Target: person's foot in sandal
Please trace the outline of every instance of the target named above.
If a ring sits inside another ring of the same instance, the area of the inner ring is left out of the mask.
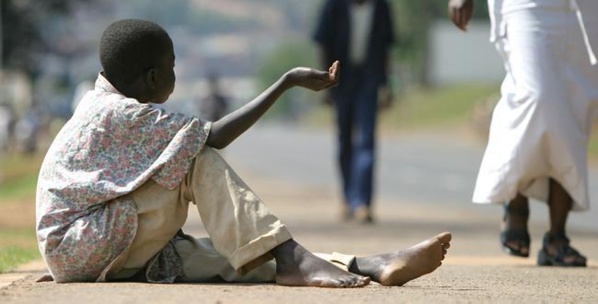
[[[530,237],[527,226],[529,215],[529,206],[527,198],[521,195],[517,195],[517,197],[505,204],[503,222],[503,228],[500,235],[500,239],[503,250],[509,254],[514,256],[525,257],[529,257],[530,249]]]
[[[544,237],[542,249],[538,252],[538,265],[543,266],[579,267],[587,267],[587,261],[586,257],[580,254],[577,250],[570,246],[570,240],[564,235],[554,235],[547,232]]]

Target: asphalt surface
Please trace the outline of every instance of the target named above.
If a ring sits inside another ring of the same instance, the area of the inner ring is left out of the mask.
[[[378,156],[376,168],[376,192],[379,199],[395,202],[407,201],[415,203],[442,207],[472,209],[490,215],[499,216],[501,210],[493,205],[473,205],[471,200],[478,169],[485,147],[485,141],[469,130],[448,130],[444,132],[426,132],[399,134],[383,134],[378,141]],[[252,172],[259,172],[262,177],[315,186],[322,186],[338,191],[338,184],[336,162],[334,156],[336,152],[336,138],[333,132],[277,125],[273,126],[263,125],[249,131],[232,144],[227,153],[231,160],[235,161]],[[570,214],[569,226],[575,229],[590,230],[598,233],[598,206],[587,212],[575,212]],[[531,222],[546,223],[548,218],[547,207],[543,202],[531,201]],[[589,171],[589,192],[594,201],[598,199],[598,167],[594,164]]]
[[[376,224],[370,225],[339,221],[339,201],[333,157],[332,133],[302,129],[261,127],[251,130],[222,153],[255,191],[292,231],[296,240],[312,251],[323,252],[335,251],[365,255],[405,248],[442,231],[451,231],[454,237],[444,265],[432,273],[410,282],[402,287],[385,287],[375,284],[359,289],[337,289],[276,286],[272,284],[179,284],[169,285],[126,283],[76,284],[34,283],[34,279],[44,272],[43,263],[35,262],[0,277],[0,303],[178,303],[191,301],[198,303],[426,303],[434,302],[455,303],[598,303],[598,232],[590,219],[586,226],[584,217],[572,218],[570,234],[574,246],[590,258],[589,267],[578,269],[535,266],[535,254],[540,247],[540,239],[547,226],[541,215],[532,218],[530,229],[532,236],[532,255],[529,259],[511,257],[502,253],[498,244],[500,207],[470,205],[469,199],[476,168],[484,146],[464,138],[463,134],[429,134],[385,136],[381,143],[376,208]],[[190,209],[190,218],[185,228],[187,232],[199,236],[205,235],[198,216]],[[532,212],[545,213],[545,206],[535,203]]]

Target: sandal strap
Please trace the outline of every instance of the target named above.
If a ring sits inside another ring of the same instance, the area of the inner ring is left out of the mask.
[[[585,262],[586,258],[574,248],[570,246],[570,240],[564,235],[553,235],[549,233],[546,233],[543,240],[543,250],[548,253],[547,247],[551,244],[556,241],[562,242],[562,244],[557,247],[557,253],[553,256],[554,260],[564,264],[566,257],[573,257],[577,260],[583,259]]]
[[[545,247],[552,243],[557,241],[563,243],[565,247],[566,246],[569,246],[570,242],[569,238],[564,235],[565,234],[559,235],[561,234],[555,235],[548,232],[544,235],[543,242],[544,247]]]

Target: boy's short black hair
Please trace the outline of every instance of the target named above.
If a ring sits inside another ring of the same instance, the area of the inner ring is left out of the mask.
[[[99,53],[100,53],[100,60],[104,74],[115,86],[119,85],[126,85],[132,83],[136,78],[145,73],[151,68],[156,66],[157,63],[165,53],[172,48],[172,42],[168,34],[162,27],[155,23],[150,21],[134,19],[124,19],[113,23],[106,28],[101,37]]]

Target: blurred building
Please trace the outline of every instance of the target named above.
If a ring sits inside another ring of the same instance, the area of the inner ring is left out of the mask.
[[[32,105],[32,87],[30,82],[26,76],[22,73],[14,72],[3,69],[0,73],[0,152],[9,151],[16,139],[16,126],[18,121],[28,112]]]
[[[429,44],[428,76],[432,85],[445,85],[467,83],[499,83],[505,74],[502,62],[492,43],[489,42],[490,24],[485,22],[474,22],[469,24],[467,32],[458,31],[452,23],[443,20],[435,23],[431,28]]]

